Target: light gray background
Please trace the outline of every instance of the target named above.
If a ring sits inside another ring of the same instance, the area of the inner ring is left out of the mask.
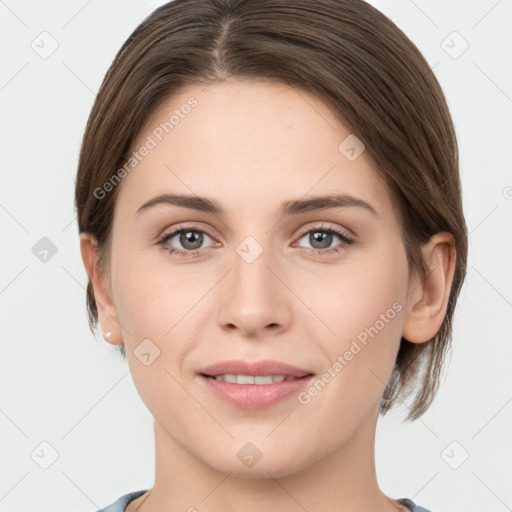
[[[5,512],[90,512],[110,503],[126,492],[149,488],[153,484],[154,464],[152,418],[137,394],[127,366],[100,336],[96,342],[87,326],[85,312],[86,275],[81,262],[73,200],[75,176],[79,147],[94,96],[115,53],[139,22],[163,1],[92,0],[40,1],[0,0],[1,74],[0,78],[1,158],[0,222],[2,237],[0,290],[0,308],[2,321],[0,382],[0,511]],[[510,268],[512,243],[512,176],[510,159],[512,107],[512,0],[450,1],[375,0],[371,3],[388,15],[421,50],[439,78],[451,109],[459,139],[465,213],[470,233],[468,273],[457,310],[452,353],[442,387],[431,409],[418,422],[401,424],[408,404],[378,422],[376,449],[377,474],[383,491],[393,497],[409,497],[435,512],[512,510],[512,388],[511,384],[512,276]],[[50,239],[58,251],[44,264],[31,250],[43,236]],[[59,44],[55,52],[44,59],[30,45],[51,49],[51,37]],[[459,58],[452,58],[464,42],[451,32],[457,31],[470,45]],[[46,470],[40,466],[52,463],[52,449],[59,455]]]

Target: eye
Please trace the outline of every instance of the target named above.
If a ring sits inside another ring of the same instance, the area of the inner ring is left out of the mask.
[[[170,253],[174,253],[180,256],[193,256],[197,254],[201,248],[206,238],[213,240],[207,233],[195,226],[185,226],[163,235],[163,237],[157,242],[163,246],[163,249]],[[173,244],[179,244],[185,249],[183,250],[174,248]],[[176,239],[174,243],[172,239]]]
[[[310,248],[314,253],[323,255],[333,253],[337,253],[345,249],[350,245],[354,243],[354,238],[338,229],[331,226],[327,227],[323,225],[302,231],[299,241],[304,238],[311,244]],[[331,248],[330,247],[333,242],[337,238],[342,242]]]
[[[168,233],[164,234],[158,242],[165,251],[178,256],[191,257],[198,255],[201,251],[205,238],[213,240],[205,231],[194,225],[181,226]],[[306,239],[310,245],[309,249],[316,254],[323,255],[340,252],[356,241],[353,237],[332,226],[319,226],[306,228],[301,231],[299,240]],[[329,247],[337,239],[341,242],[333,247]],[[184,249],[174,247],[178,244]],[[214,241],[214,246],[220,243]]]

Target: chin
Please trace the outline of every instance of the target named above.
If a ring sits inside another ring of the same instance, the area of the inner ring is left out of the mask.
[[[234,458],[226,458],[225,452],[222,457],[222,461],[217,460],[204,460],[204,462],[216,471],[227,474],[234,478],[245,479],[258,479],[281,478],[289,476],[296,473],[307,466],[307,462],[303,460],[303,464],[298,464],[295,456],[295,461],[287,457],[277,457],[275,453],[272,457],[262,454],[260,459],[253,463],[247,462],[247,466],[243,461],[243,455],[242,460],[235,454]]]

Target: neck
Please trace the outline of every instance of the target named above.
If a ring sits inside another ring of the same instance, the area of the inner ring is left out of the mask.
[[[155,442],[155,483],[150,494],[145,494],[129,505],[126,512],[147,512],[179,510],[194,512],[206,508],[212,512],[261,512],[295,512],[301,508],[312,512],[330,510],[344,512],[368,512],[376,510],[386,512],[407,511],[406,507],[385,496],[379,488],[376,476],[374,454],[375,431],[378,415],[376,410],[341,447],[335,447],[305,468],[297,470],[293,468],[266,470],[256,478],[253,472],[250,477],[242,477],[234,470],[230,472],[221,472],[200,460],[177,443],[158,422],[154,422]]]

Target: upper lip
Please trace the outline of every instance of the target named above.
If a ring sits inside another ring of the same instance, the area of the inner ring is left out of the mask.
[[[204,368],[198,373],[206,375],[213,376],[229,374],[257,376],[282,375],[298,378],[313,374],[312,372],[275,360],[266,360],[254,362],[239,360],[232,360],[228,361],[223,361]]]

